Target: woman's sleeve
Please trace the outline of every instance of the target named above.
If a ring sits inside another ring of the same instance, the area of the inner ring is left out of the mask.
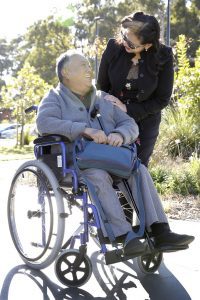
[[[110,88],[110,82],[108,74],[109,62],[110,61],[112,56],[112,52],[111,49],[113,48],[114,40],[112,39],[110,39],[105,50],[102,55],[102,57],[100,63],[98,75],[97,84],[97,89],[107,92],[109,92]]]
[[[158,76],[158,84],[156,89],[151,98],[147,100],[140,103],[131,103],[127,106],[127,110],[128,114],[132,116],[136,121],[143,119],[149,115],[149,114],[153,114],[160,111],[165,107],[168,105],[172,93],[173,87],[174,78],[173,61],[173,56],[172,51],[171,49],[167,49],[169,52],[168,58],[162,67],[162,71],[161,69]]]

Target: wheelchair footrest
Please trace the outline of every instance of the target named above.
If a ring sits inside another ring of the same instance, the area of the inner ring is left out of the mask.
[[[105,259],[106,265],[112,264],[129,260],[142,255],[144,254],[144,251],[140,252],[136,252],[131,254],[132,255],[124,255],[124,253],[123,249],[114,249],[116,250],[108,251],[105,254]]]

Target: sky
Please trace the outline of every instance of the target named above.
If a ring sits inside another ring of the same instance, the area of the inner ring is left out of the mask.
[[[55,13],[62,14],[62,10],[66,10],[66,6],[75,1],[76,0],[31,0],[1,0],[0,5],[0,38],[12,39],[25,32],[28,27],[38,20],[43,19],[52,14],[57,14]]]

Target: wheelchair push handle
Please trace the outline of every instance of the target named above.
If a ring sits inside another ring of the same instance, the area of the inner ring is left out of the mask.
[[[38,106],[34,105],[31,106],[25,109],[25,113],[28,114],[33,112],[34,110],[37,115]]]

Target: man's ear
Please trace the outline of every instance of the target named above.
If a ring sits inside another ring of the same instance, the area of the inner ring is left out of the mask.
[[[61,73],[63,77],[64,78],[68,79],[69,77],[69,73],[67,69],[65,68],[64,67],[61,71]]]

